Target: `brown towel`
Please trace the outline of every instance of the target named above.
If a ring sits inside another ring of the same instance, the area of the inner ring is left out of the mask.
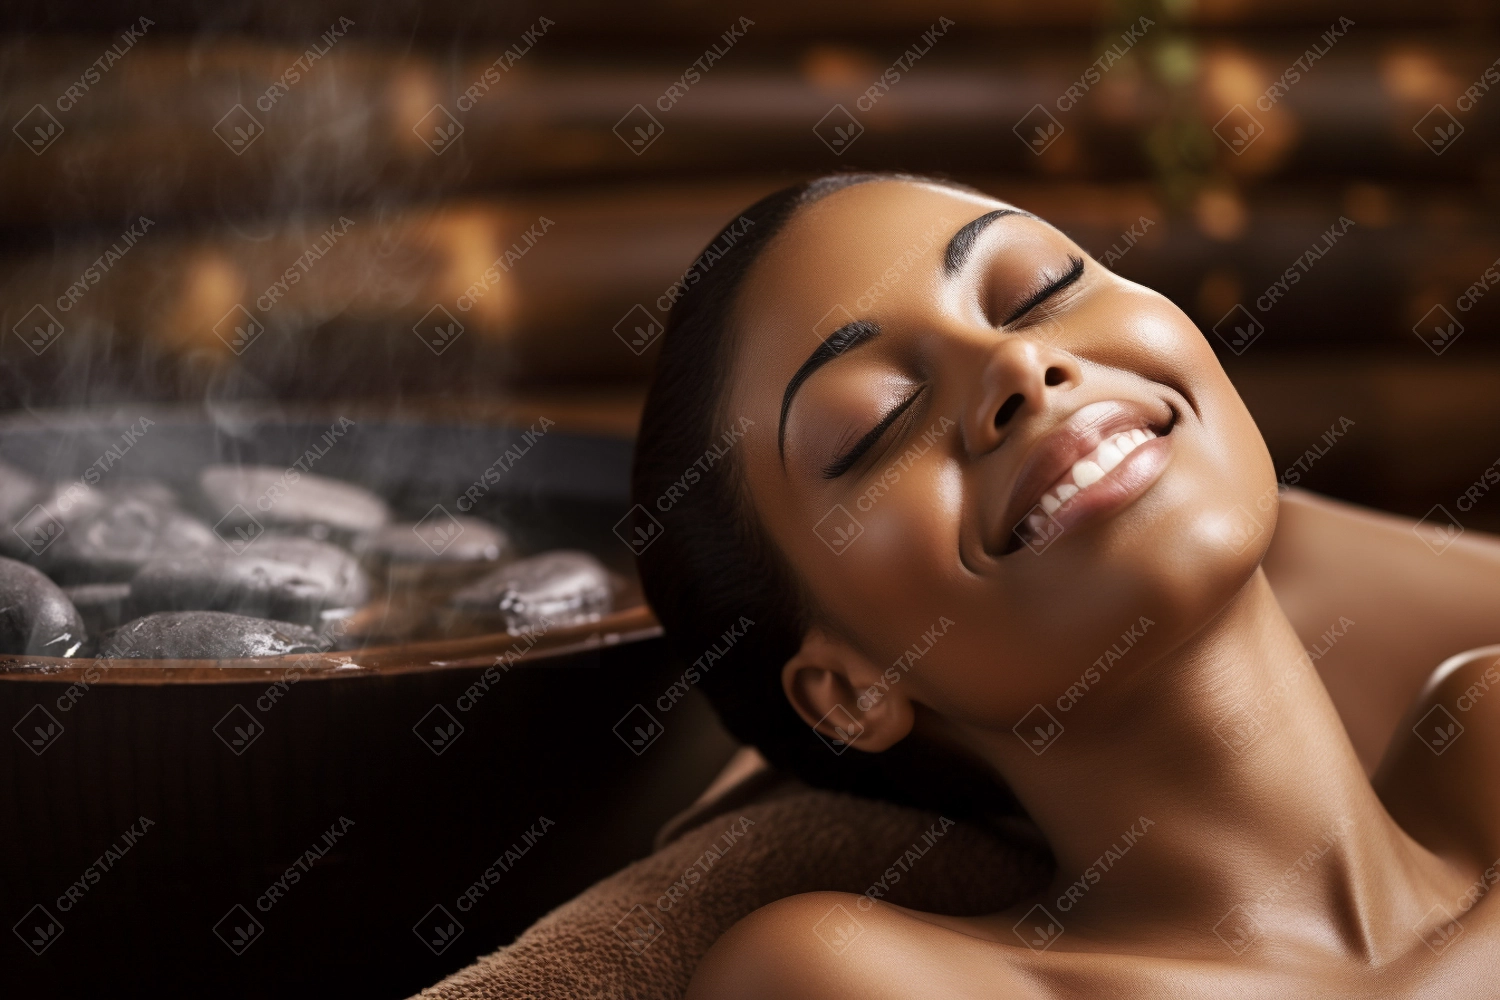
[[[895,805],[811,788],[760,766],[736,782],[717,781],[697,804],[662,830],[656,852],[600,882],[540,919],[514,942],[422,992],[420,996],[472,1000],[681,1000],[698,962],[718,938],[743,916],[777,899],[813,890],[843,890],[922,910],[960,915],[994,912],[1041,886],[1050,875],[1051,861],[1033,826],[1017,822],[995,829]],[[845,912],[857,920],[862,908],[853,900]],[[843,918],[836,915],[824,930],[835,934]]]

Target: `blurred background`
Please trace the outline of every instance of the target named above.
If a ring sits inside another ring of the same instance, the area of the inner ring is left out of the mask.
[[[1167,294],[1199,324],[1257,418],[1284,482],[1462,529],[1499,530],[1500,483],[1500,7],[1477,0],[1336,4],[1323,0],[1051,0],[874,0],[481,4],[442,0],[62,4],[12,0],[0,17],[0,406],[7,450],[56,476],[85,451],[67,428],[79,413],[106,429],[162,404],[205,409],[221,429],[237,410],[375,414],[395,427],[435,418],[485,433],[403,436],[381,465],[424,470],[450,459],[454,496],[494,459],[493,425],[544,416],[615,437],[619,461],[592,469],[622,492],[627,451],[673,286],[716,232],[752,200],[786,183],[836,170],[893,169],[944,174],[1052,220],[1107,267]],[[396,697],[387,738],[364,707],[340,717],[405,770],[428,839],[396,842],[401,822],[364,822],[376,858],[408,865],[406,882],[353,862],[299,918],[278,910],[278,939],[238,966],[203,931],[231,894],[211,879],[204,907],[175,918],[192,945],[166,962],[129,935],[72,935],[96,959],[108,940],[154,967],[211,959],[193,975],[225,997],[328,976],[371,995],[406,995],[496,946],[595,879],[646,853],[659,822],[694,796],[731,748],[697,697],[670,717],[675,773],[644,770],[607,729],[630,702],[653,698],[673,676],[655,646],[639,646],[635,671],[598,669],[618,684],[560,741],[545,709],[591,685],[537,671],[486,731],[477,725],[441,781],[405,730],[405,711],[439,696]],[[460,946],[430,955],[405,938],[414,915],[453,888],[438,861],[467,878],[494,857],[496,840],[555,807],[575,810],[497,902],[472,917]],[[326,812],[339,783],[313,784],[290,749],[297,779],[243,799],[256,818]],[[98,741],[53,753],[103,760],[110,801],[132,810],[111,701],[94,694]],[[466,774],[492,775],[508,738],[529,766],[509,771],[484,817],[449,818]],[[311,835],[293,827],[267,861],[227,855],[213,864],[252,892],[274,879]],[[60,807],[65,771],[38,771],[29,754],[6,773],[53,784],[16,808],[72,829],[88,826]],[[174,877],[165,845],[159,865],[110,878],[122,913]],[[124,715],[151,754],[165,746],[144,697]],[[315,949],[294,965],[295,925],[322,942],[341,932],[344,964]],[[83,854],[62,849],[37,884],[67,884]],[[370,472],[384,448],[338,452],[351,477]],[[81,968],[64,946],[29,975]],[[390,810],[406,809],[391,772],[375,770]],[[581,773],[615,797],[577,803]],[[391,913],[391,944],[366,927],[376,910]],[[158,903],[146,926],[128,928],[143,941],[170,912]],[[175,791],[174,804],[192,815],[203,799]],[[166,430],[144,445],[172,455]],[[90,920],[113,914],[95,895]]]
[[[0,409],[99,406],[137,400],[447,400],[568,397],[632,422],[670,287],[735,209],[780,184],[835,169],[890,168],[945,173],[1049,218],[1109,266],[1170,296],[1202,327],[1252,408],[1288,481],[1419,516],[1440,503],[1466,526],[1500,527],[1500,500],[1455,502],[1493,462],[1500,401],[1496,339],[1500,246],[1500,46],[1494,6],[1474,0],[1342,5],[1316,0],[1107,0],[789,3],[415,3],[45,4],[23,0],[0,15],[0,105],[13,128],[0,145]]]

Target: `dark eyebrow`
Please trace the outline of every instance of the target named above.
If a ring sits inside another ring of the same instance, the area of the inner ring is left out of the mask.
[[[945,275],[952,276],[960,271],[972,252],[980,234],[994,221],[1004,216],[1017,215],[1036,218],[1032,213],[1012,208],[993,210],[973,220],[958,230],[949,242],[945,250],[944,265]]]
[[[784,441],[787,416],[795,393],[804,381],[830,360],[878,336],[880,332],[879,324],[864,320],[857,320],[840,327],[827,337],[802,364],[790,380],[785,390],[781,410],[778,437],[778,447],[784,463]]]

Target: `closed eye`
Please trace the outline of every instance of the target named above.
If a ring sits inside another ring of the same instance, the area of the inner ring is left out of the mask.
[[[1013,312],[1001,325],[1008,326],[1023,318],[1026,314],[1079,279],[1084,271],[1084,262],[1082,258],[1069,255],[1070,265],[1069,270],[1026,299]]]
[[[846,472],[872,447],[880,440],[891,426],[917,399],[926,387],[924,386],[915,391],[890,411],[868,432],[864,435],[845,453],[831,462],[821,471],[824,479],[836,479]]]

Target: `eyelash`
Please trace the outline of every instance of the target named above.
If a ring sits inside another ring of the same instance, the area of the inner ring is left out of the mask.
[[[1050,298],[1077,281],[1082,276],[1084,269],[1084,262],[1082,258],[1069,255],[1070,267],[1068,271],[1028,298],[1000,325],[1008,326],[1023,318],[1030,312]]]
[[[846,452],[823,468],[822,474],[825,479],[836,479],[844,474],[880,440],[901,415],[909,409],[927,387],[923,385],[892,409],[889,413]]]
[[[926,387],[924,386],[913,393],[889,412],[847,452],[824,467],[822,474],[825,479],[836,479],[852,468],[864,454],[878,442],[901,415],[910,408]],[[1023,318],[1033,310],[1078,280],[1084,272],[1084,262],[1081,258],[1069,255],[1070,266],[1068,271],[1027,299],[1002,325],[1008,326]]]

